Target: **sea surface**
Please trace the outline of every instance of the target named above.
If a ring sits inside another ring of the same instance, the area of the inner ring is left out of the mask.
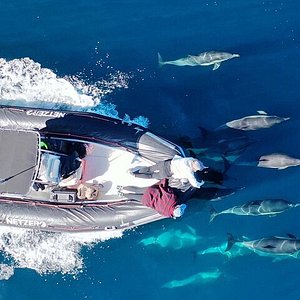
[[[259,110],[291,119],[271,128],[249,132],[249,136],[256,141],[240,156],[239,161],[249,161],[265,154],[283,153],[300,158],[300,55],[300,2],[296,0],[283,1],[275,0],[214,1],[144,0],[81,0],[66,1],[34,0],[0,0],[0,104],[97,112],[140,124],[163,136],[176,139],[185,136],[197,139],[200,134],[199,126],[211,131],[229,121],[254,114]],[[259,217],[224,215],[209,223],[209,210],[195,202],[188,206],[186,213],[181,219],[169,219],[146,225],[121,234],[93,234],[75,235],[34,231],[0,227],[0,299],[73,299],[173,299],[300,299],[299,259],[291,258],[281,260],[244,251],[228,257],[223,252],[228,232],[242,239],[255,239],[271,235],[284,236],[289,233],[300,237],[300,209],[295,208],[275,217]],[[227,185],[234,188],[245,187],[232,195],[212,204],[217,211],[255,199],[280,198],[299,203],[300,166],[283,170],[267,169],[234,164],[229,168]],[[159,68],[157,53],[165,60],[173,60],[206,51],[222,51],[240,54],[240,57],[222,63],[219,69],[213,71],[212,66],[182,67],[167,65]],[[202,254],[205,249],[218,253]]]

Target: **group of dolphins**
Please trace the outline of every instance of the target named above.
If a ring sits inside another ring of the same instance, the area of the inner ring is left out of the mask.
[[[291,234],[283,237],[277,236],[265,237],[255,240],[249,240],[245,238],[242,240],[235,239],[232,234],[228,233],[228,240],[220,245],[197,251],[196,255],[213,254],[211,253],[225,255],[229,258],[246,255],[253,252],[261,256],[271,256],[274,260],[278,260],[291,257],[296,258],[300,258],[300,240]],[[262,200],[254,200],[217,212],[210,203],[209,205],[210,215],[210,222],[214,220],[217,216],[227,214],[233,214],[241,216],[275,216],[289,209],[300,206],[300,203],[293,203],[284,199],[264,199]],[[153,246],[178,250],[183,248],[196,246],[200,242],[205,239],[198,235],[193,227],[187,225],[187,230],[181,229],[172,229],[164,232],[158,235],[142,239],[140,242],[143,246]],[[217,129],[217,131],[222,130],[226,127],[241,132],[269,128],[276,124],[289,120],[289,118],[269,115],[259,110],[258,114],[231,121]],[[164,288],[177,288],[192,284],[205,284],[217,280],[220,276],[224,275],[218,268],[211,271],[201,272],[182,279],[171,280],[163,285]],[[274,168],[281,170],[292,166],[296,166],[300,165],[300,160],[284,154],[275,153],[261,156],[255,165],[259,167]],[[232,132],[230,132],[231,138],[222,139],[218,136],[218,141],[227,142],[226,148],[231,150],[231,155],[236,149],[236,153],[241,154],[241,149],[244,150],[240,143],[249,146],[248,140],[242,135],[232,136]],[[197,154],[202,153],[200,149],[190,148]],[[204,156],[208,153],[204,151]],[[217,142],[214,138],[213,143]],[[224,149],[224,144],[221,148]]]
[[[229,164],[233,162],[237,165],[247,165],[282,170],[294,166],[300,166],[300,159],[281,153],[273,153],[260,156],[259,159],[253,162],[239,163],[235,161],[240,155],[251,143],[246,135],[238,135],[224,138],[216,137],[207,147],[203,147],[203,142],[197,148],[191,140],[186,141],[190,147],[183,146],[194,156],[201,159],[202,157],[216,161],[220,161]],[[264,237],[256,240],[248,240],[247,238],[237,239],[230,233],[228,232],[227,241],[217,246],[198,251],[197,255],[211,254],[212,253],[225,255],[230,258],[238,256],[242,256],[253,252],[261,256],[270,256],[277,260],[291,257],[296,258],[300,258],[300,240],[293,235]],[[300,206],[300,203],[295,203],[282,199],[264,199],[262,200],[254,200],[217,212],[213,206],[209,203],[210,218],[210,222],[220,215],[231,214],[242,216],[274,216],[280,214],[289,209]],[[195,246],[204,237],[198,236],[194,228],[188,225],[188,231],[172,229],[161,234],[156,237],[152,236],[141,240],[140,243],[145,246],[154,245],[163,248],[168,247],[177,250],[187,247]],[[274,115],[269,115],[263,111],[257,111],[257,114],[230,121],[216,129],[214,133],[217,134],[224,129],[229,129],[235,132],[245,132],[268,128],[281,123],[290,119],[289,117],[281,117]],[[160,67],[165,65],[186,66],[206,66],[213,65],[213,70],[217,70],[222,62],[233,58],[240,57],[240,55],[223,52],[210,51],[201,53],[197,56],[192,55],[172,61],[164,61],[158,52],[158,62]],[[222,274],[218,268],[208,272],[201,272],[180,280],[171,280],[163,285],[164,288],[175,288],[197,283],[206,283],[218,279]],[[209,134],[205,131],[203,134],[206,138]],[[227,172],[227,166],[223,172]]]
[[[165,65],[184,66],[208,66],[213,65],[213,70],[217,70],[222,62],[235,58],[241,57],[240,55],[226,52],[211,51],[207,51],[196,55],[192,55],[174,60],[164,61],[158,52],[158,63],[160,67]],[[276,124],[289,120],[289,117],[281,117],[269,115],[263,111],[258,111],[258,114],[245,117],[228,122],[224,126],[235,129],[246,131],[255,130],[265,128],[269,128]],[[258,167],[274,168],[279,169],[284,169],[291,166],[296,166],[300,165],[300,159],[294,158],[284,154],[275,153],[267,155],[261,156],[257,162],[256,161]]]
[[[228,233],[228,238],[227,245],[223,252],[225,252],[230,250],[234,244],[247,248],[260,255],[281,256],[298,257],[300,249],[300,239],[297,239],[294,235],[290,234],[285,237],[276,236],[266,237],[256,240],[249,241],[247,240],[238,240],[234,238],[232,234]],[[218,216],[226,214],[233,214],[243,216],[275,216],[291,208],[300,207],[300,203],[293,203],[284,199],[264,199],[262,200],[256,200],[245,203],[217,212],[211,204],[210,207],[210,221],[212,221]],[[227,127],[245,131],[269,128],[276,124],[289,120],[290,118],[286,117],[270,116],[260,110],[257,115],[249,116],[225,123]],[[278,153],[274,153],[261,156],[256,163],[258,167],[273,168],[280,170],[290,167],[300,165],[300,159],[288,156],[289,155]]]
[[[157,247],[165,249],[171,249],[175,251],[185,248],[190,248],[196,246],[200,242],[204,240],[204,238],[198,235],[193,227],[187,225],[186,228],[182,227],[178,229],[171,228],[171,229],[159,234],[158,236],[151,236],[143,239],[139,241],[139,244],[146,246],[150,246]],[[212,282],[216,280],[224,274],[217,268],[212,268],[214,269],[203,272],[199,272],[190,276],[180,279],[176,279],[169,281],[162,285],[163,288],[173,289],[196,284],[206,284]]]

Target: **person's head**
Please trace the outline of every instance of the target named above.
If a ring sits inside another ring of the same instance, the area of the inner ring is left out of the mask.
[[[174,210],[173,213],[173,217],[177,218],[182,216],[183,215],[185,210],[187,206],[186,204],[180,204],[182,205],[177,205]]]
[[[218,171],[208,167],[209,168],[205,168],[202,170],[196,171],[196,177],[203,181],[212,182],[218,184],[222,184],[222,183],[224,179],[224,174]]]

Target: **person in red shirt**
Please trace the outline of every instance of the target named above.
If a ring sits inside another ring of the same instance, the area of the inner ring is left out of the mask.
[[[156,184],[146,188],[135,187],[133,186],[122,187],[118,186],[119,192],[119,196],[123,197],[127,199],[131,199],[139,201],[144,205],[148,207],[155,209],[158,213],[166,217],[176,218],[182,216],[186,207],[186,204],[180,204],[177,197],[172,188],[168,186],[168,181],[166,178],[161,180]]]

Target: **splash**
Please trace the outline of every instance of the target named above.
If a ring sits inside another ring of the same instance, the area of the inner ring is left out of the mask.
[[[35,102],[42,102],[51,104],[64,104],[78,106],[93,106],[96,104],[94,98],[85,94],[79,93],[73,85],[65,79],[57,77],[50,69],[42,68],[40,64],[35,62],[29,58],[24,58],[7,61],[1,57],[0,62],[0,100],[7,100],[11,103],[12,100],[16,101]]]
[[[0,280],[8,280],[12,275],[13,277],[14,271],[14,267],[6,264],[0,264]]]
[[[27,106],[32,106],[44,108],[89,111],[112,117],[121,119],[118,115],[115,105],[104,100],[104,98],[116,90],[128,88],[130,79],[134,76],[120,71],[113,71],[107,75],[104,79],[91,83],[80,77],[87,77],[83,74],[75,76],[66,76],[61,78],[48,68],[44,68],[38,63],[27,57],[8,61],[4,58],[0,58],[0,100],[2,105]],[[148,119],[144,117],[137,117],[129,120],[146,128],[149,124]],[[128,119],[128,114],[124,116]]]
[[[122,232],[86,233],[75,234],[46,232],[2,226],[0,228],[0,248],[6,260],[10,262],[4,269],[0,267],[0,274],[13,274],[13,272],[6,272],[5,270],[20,268],[27,268],[32,269],[41,274],[58,273],[76,275],[83,271],[84,262],[80,252],[83,246],[92,248],[98,242],[102,242],[111,238],[118,238],[122,236]]]

